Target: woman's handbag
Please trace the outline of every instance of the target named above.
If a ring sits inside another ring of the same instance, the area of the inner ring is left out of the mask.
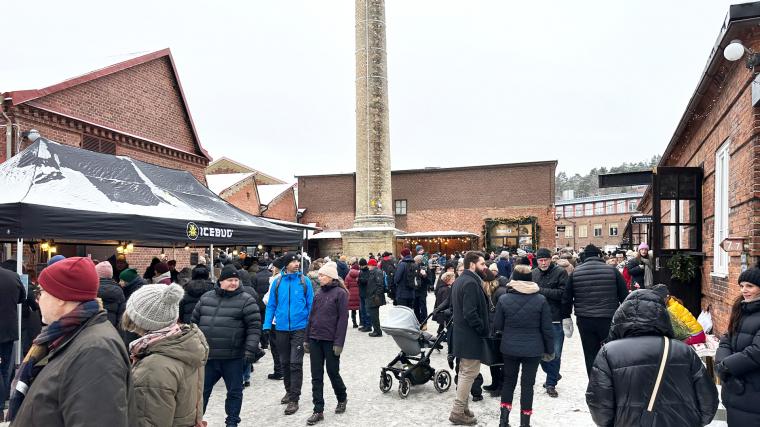
[[[490,366],[503,365],[503,359],[500,347],[501,337],[495,334],[487,337],[481,337],[481,355],[482,353],[481,363]],[[491,313],[495,312],[495,306],[489,297],[488,299],[489,305],[489,309]]]
[[[664,346],[663,355],[660,363],[659,370],[647,408],[642,414],[640,422],[641,427],[653,427],[656,416],[656,412],[654,411],[654,407],[663,376],[669,352],[670,341],[667,337],[663,337],[664,341]]]

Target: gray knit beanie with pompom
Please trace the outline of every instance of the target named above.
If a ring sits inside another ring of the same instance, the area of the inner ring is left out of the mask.
[[[169,326],[177,321],[179,314],[179,303],[184,295],[184,290],[180,285],[176,284],[165,285],[161,284],[144,285],[132,294],[128,300],[126,306],[126,312],[130,319],[139,327],[149,332],[155,331]]]

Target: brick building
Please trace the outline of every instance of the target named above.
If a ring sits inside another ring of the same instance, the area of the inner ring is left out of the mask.
[[[592,244],[603,249],[607,246],[621,246],[624,230],[632,215],[637,212],[642,193],[620,193],[606,195],[560,200],[555,203],[555,217],[557,221],[556,248],[572,247],[579,251],[587,245]]]
[[[454,238],[463,239],[474,248],[524,247],[534,249],[539,246],[552,246],[554,242],[554,194],[556,161],[446,168],[434,168],[393,171],[391,175],[396,228],[406,233],[416,233],[417,237],[404,239],[403,234],[398,240],[421,244],[431,251],[449,251],[448,244],[454,245]],[[352,228],[355,212],[355,174],[350,174],[298,176],[298,207],[304,212],[300,222],[314,224],[329,233],[330,239],[320,239],[316,233],[318,244],[310,247],[313,252],[322,251],[330,254],[339,251],[339,231]],[[452,230],[460,234],[456,237],[451,234]]]
[[[760,2],[731,6],[698,84],[683,114],[655,172],[655,180],[644,196],[640,209],[646,213],[659,214],[660,231],[655,230],[655,245],[664,252],[674,248],[686,251],[701,260],[701,307],[711,306],[716,332],[725,333],[732,302],[739,296],[738,276],[745,267],[754,265],[760,255],[760,142],[758,138],[758,100],[757,67],[748,70],[747,60],[758,58],[747,53],[739,61],[731,62],[724,57],[724,49],[733,40],[739,40],[754,53],[760,50]],[[657,177],[669,168],[696,168],[696,197],[675,196],[685,184],[686,174],[668,181]],[[739,244],[728,252],[721,248],[721,242],[728,237],[736,237]]]
[[[164,49],[112,65],[41,89],[19,90],[3,93],[0,120],[0,163],[26,148],[31,142],[24,134],[34,128],[43,136],[60,143],[109,154],[121,155],[165,167],[189,171],[200,181],[205,183],[204,171],[211,159],[202,146],[194,125],[170,50]],[[59,245],[59,252],[69,256],[93,253],[95,257],[102,259],[114,249],[94,246]],[[161,253],[160,249],[137,248],[129,257],[131,265],[143,269],[152,257]],[[181,249],[175,253],[167,248],[169,256],[175,255],[181,264],[189,261],[189,253]]]

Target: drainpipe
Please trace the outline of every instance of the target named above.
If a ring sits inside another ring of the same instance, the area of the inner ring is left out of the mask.
[[[12,156],[12,150],[13,130],[13,126],[19,126],[12,123],[10,119],[4,110],[0,110],[0,113],[4,118],[6,125],[5,124],[6,134],[6,160],[9,160]]]

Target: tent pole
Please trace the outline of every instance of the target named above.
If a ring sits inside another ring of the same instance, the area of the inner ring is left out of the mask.
[[[22,333],[22,304],[17,304],[18,328],[18,339],[16,349],[16,364],[19,365],[21,364],[21,349],[22,341],[21,343]],[[23,256],[23,238],[19,238],[17,241],[17,254],[16,267],[17,273],[20,278],[22,274]],[[28,292],[28,288],[25,288],[25,299],[26,297],[26,292]]]
[[[211,264],[210,269],[210,277],[212,281],[215,281],[216,279],[214,271],[214,266],[215,268],[214,261],[214,246],[212,243],[210,246],[209,258],[211,258],[207,260],[207,264],[209,263]]]

